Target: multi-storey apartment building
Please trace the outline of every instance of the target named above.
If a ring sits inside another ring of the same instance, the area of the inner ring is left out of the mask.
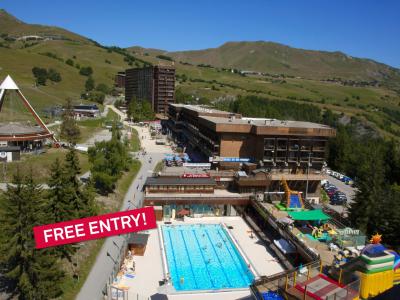
[[[135,98],[142,101],[148,101],[151,103],[153,110],[157,113],[166,113],[169,104],[175,102],[175,69],[170,66],[150,66],[150,67],[127,69],[126,71],[125,84],[125,99],[128,103],[131,99]]]

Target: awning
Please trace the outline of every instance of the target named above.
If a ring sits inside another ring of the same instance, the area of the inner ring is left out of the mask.
[[[284,239],[280,239],[278,240],[274,240],[274,243],[284,254],[295,253],[296,251],[295,247],[293,246]]]
[[[149,234],[139,233],[133,233],[133,234],[129,236],[128,240],[128,244],[143,245],[147,245],[148,240],[149,236]]]
[[[289,211],[288,213],[290,217],[294,220],[303,221],[318,221],[316,220],[325,221],[330,219],[330,217],[329,216],[322,212],[322,210],[310,210],[306,211]]]

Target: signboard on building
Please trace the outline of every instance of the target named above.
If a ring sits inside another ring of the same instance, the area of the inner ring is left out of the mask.
[[[341,235],[360,235],[360,230],[356,229],[352,229],[352,228],[347,227],[343,229],[337,229],[337,232]]]
[[[196,174],[186,173],[182,175],[181,178],[210,178],[210,175],[208,174]]]
[[[211,163],[183,163],[183,167],[194,168],[206,169],[210,169],[211,167]]]
[[[223,157],[215,156],[213,157],[209,157],[209,161],[212,162],[249,162],[250,160],[250,158],[232,157]]]

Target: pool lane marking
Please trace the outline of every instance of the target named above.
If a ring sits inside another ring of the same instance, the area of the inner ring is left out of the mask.
[[[214,288],[216,288],[215,283],[214,285],[214,280],[212,278],[208,268],[208,264],[206,262],[203,251],[202,252],[201,247],[196,234],[195,230],[192,230],[196,240],[198,246],[205,265],[208,276],[211,283]]]
[[[244,275],[244,271],[243,268],[239,268],[234,257],[233,256],[226,242],[223,242],[223,243],[227,250],[229,254],[232,259],[237,270],[242,278],[242,279],[246,284],[247,282],[247,281],[243,275]],[[221,231],[219,230],[217,230],[218,235],[220,236],[223,241],[231,238],[225,234],[224,233],[225,239],[222,235]],[[240,262],[240,258],[236,256],[237,260],[239,260],[239,264]],[[236,247],[235,245],[234,247]],[[233,247],[233,244],[232,245]]]
[[[178,277],[178,271],[177,264],[175,256],[175,252],[172,244],[172,240],[170,230],[168,230],[169,240],[169,241],[171,245],[172,253],[175,269],[176,272],[175,273]],[[181,280],[178,280],[179,284],[179,286],[181,286],[180,281]]]
[[[196,288],[197,290],[198,288],[198,286],[195,275],[192,264],[189,253],[186,243],[185,239],[183,235],[183,230],[179,230],[181,234],[182,238],[185,248],[188,259],[189,260],[190,268],[192,272],[194,281]]]
[[[211,240],[210,236],[208,232],[208,230],[204,229],[206,233],[212,247],[220,265],[223,272],[227,281],[230,286],[228,287],[233,287],[226,273],[222,263],[214,246]]]

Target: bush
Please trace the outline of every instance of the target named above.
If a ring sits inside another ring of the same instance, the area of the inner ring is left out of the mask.
[[[68,65],[73,66],[74,66],[74,61],[71,59],[67,59],[65,63]]]
[[[89,76],[85,83],[85,87],[86,91],[92,91],[94,88],[95,84],[94,79],[90,76]]]
[[[97,91],[90,91],[87,97],[88,99],[96,102],[100,104],[103,104],[105,99],[105,94],[101,92]]]
[[[105,94],[109,94],[111,90],[110,89],[106,84],[102,83],[98,84],[96,87],[96,91],[97,91],[101,92]]]
[[[160,59],[171,61],[174,61],[173,58],[165,55],[157,55],[156,57]]]
[[[39,85],[46,85],[47,75],[47,71],[45,68],[35,67],[33,69],[32,67],[32,72],[35,78],[36,84]]]
[[[114,177],[108,174],[101,172],[94,172],[93,175],[93,179],[95,183],[95,187],[103,194],[105,194],[112,193],[115,188],[115,185],[116,181]]]
[[[48,73],[47,78],[50,80],[54,82],[60,82],[62,79],[60,73],[55,70],[51,68],[50,68],[47,73],[47,75]]]
[[[112,192],[118,179],[121,177],[123,172],[129,170],[129,167],[132,161],[128,153],[128,148],[120,139],[121,134],[114,124],[112,135],[112,140],[97,142],[94,147],[89,148],[88,154],[89,156],[89,160],[92,164],[91,170],[95,183],[96,188],[101,194],[106,195],[111,192]]]
[[[93,69],[89,66],[85,67],[81,67],[80,70],[79,74],[85,76],[89,76],[93,74]]]

